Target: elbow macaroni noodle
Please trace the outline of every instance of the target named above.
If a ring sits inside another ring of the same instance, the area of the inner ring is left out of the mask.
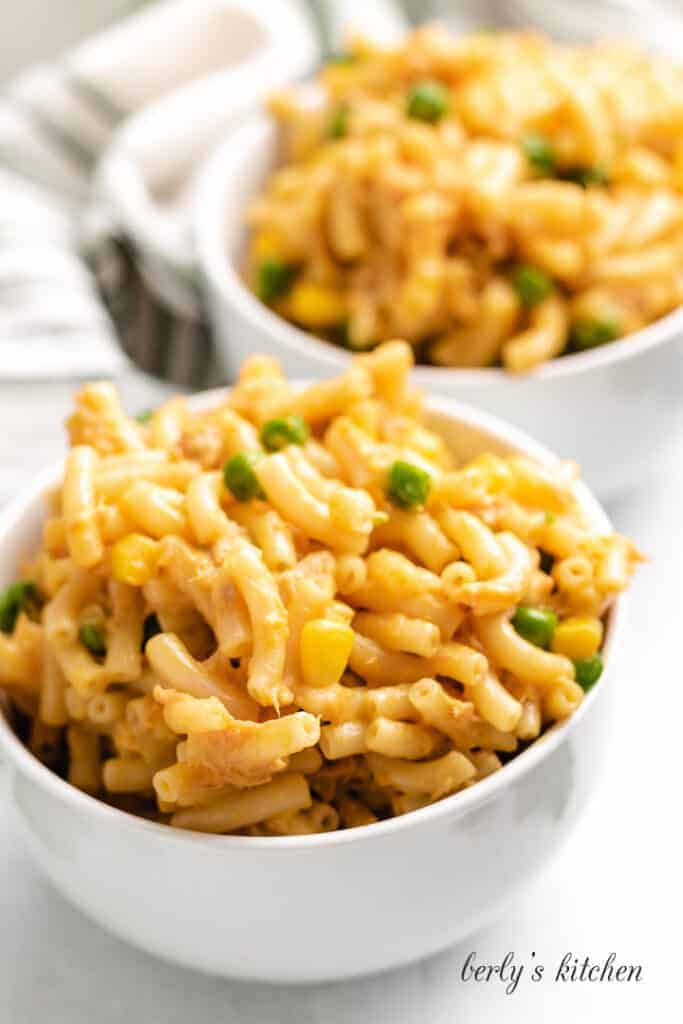
[[[282,316],[326,339],[359,351],[396,336],[408,339],[421,361],[454,368],[501,365],[512,373],[523,372],[564,353],[590,348],[631,333],[678,307],[683,298],[683,70],[625,44],[604,43],[582,48],[563,47],[535,33],[492,32],[453,37],[436,25],[415,31],[396,49],[382,49],[358,39],[343,60],[330,63],[317,78],[315,102],[310,90],[283,92],[272,99],[271,110],[281,130],[284,164],[274,171],[248,213],[251,236],[246,272],[251,287]]]
[[[114,804],[180,828],[265,835],[303,834],[364,825],[423,806],[486,777],[554,722],[571,714],[599,674],[604,619],[615,594],[626,586],[640,555],[626,538],[591,531],[572,492],[572,467],[549,469],[521,456],[484,455],[456,466],[443,441],[423,423],[419,397],[407,383],[412,353],[406,342],[391,342],[362,357],[340,378],[295,390],[272,361],[257,357],[244,364],[237,384],[214,408],[193,412],[181,398],[168,402],[143,426],[125,415],[110,387],[85,385],[69,422],[72,445],[61,488],[51,496],[42,549],[21,567],[23,579],[7,588],[1,604],[0,682],[13,701],[19,731],[36,754],[81,789]],[[265,441],[275,435],[286,440],[274,451]],[[285,443],[294,422],[296,441]]]

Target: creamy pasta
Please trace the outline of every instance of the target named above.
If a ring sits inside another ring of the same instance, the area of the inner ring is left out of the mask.
[[[342,59],[322,69],[314,92],[294,89],[274,96],[270,108],[281,130],[282,162],[251,207],[247,277],[255,292],[281,315],[304,328],[356,351],[396,336],[409,340],[420,361],[455,367],[501,366],[520,373],[565,353],[586,350],[631,333],[679,306],[683,295],[683,71],[626,44],[606,43],[571,49],[532,33],[492,32],[456,37],[433,25],[413,32],[397,49],[385,50],[359,39]]]
[[[143,424],[125,415],[113,386],[89,383],[78,393],[69,426],[72,445],[60,486],[49,496],[42,545],[0,599],[0,683],[12,699],[19,732],[36,755],[86,793],[179,828],[264,835],[304,834],[363,825],[424,806],[489,776],[552,723],[570,716],[602,672],[603,626],[611,601],[628,583],[639,557],[632,543],[618,534],[596,535],[573,493],[573,467],[547,468],[523,456],[483,454],[462,466],[425,422],[419,396],[408,383],[413,351],[396,340],[359,357],[343,376],[300,389],[289,385],[274,360],[257,356],[244,363],[236,386],[208,409],[196,411],[180,397],[163,405]]]

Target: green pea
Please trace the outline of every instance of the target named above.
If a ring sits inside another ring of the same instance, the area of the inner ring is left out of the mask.
[[[553,292],[553,282],[541,269],[530,265],[522,264],[513,269],[512,282],[523,305],[528,308],[532,307],[544,300]]]
[[[570,336],[570,341],[573,347],[580,350],[591,349],[613,341],[619,336],[619,327],[615,320],[601,320],[584,318],[576,321],[572,326]]]
[[[551,142],[543,136],[538,134],[531,134],[524,137],[521,144],[524,153],[530,165],[538,172],[545,175],[552,175],[555,169],[555,152]]]
[[[590,166],[576,165],[563,170],[561,176],[565,180],[578,184],[585,188],[594,185],[606,186],[610,180],[605,170],[597,166]]]
[[[151,613],[144,619],[143,626],[142,650],[144,650],[148,641],[156,635],[162,632],[162,628],[156,613]]]
[[[333,139],[339,139],[344,137],[348,134],[349,118],[349,109],[345,106],[341,106],[336,109],[331,118],[328,129],[329,137]]]
[[[266,259],[259,265],[257,293],[263,302],[270,303],[286,294],[290,289],[296,275],[296,270],[293,266],[274,259]]]
[[[260,457],[259,453],[253,452],[235,454],[225,463],[223,471],[225,486],[239,502],[247,501],[257,497],[262,497],[263,493],[254,470],[254,466]]]
[[[154,409],[148,409],[139,412],[135,416],[135,420],[139,423],[143,425],[148,424],[154,414]]]
[[[97,625],[90,623],[86,623],[80,627],[78,636],[80,643],[90,651],[94,656],[104,656],[106,653],[106,645],[103,630]]]
[[[548,610],[519,605],[511,621],[516,631],[526,640],[535,645],[548,650],[558,621],[556,614]]]
[[[398,507],[408,509],[424,505],[430,492],[431,482],[429,474],[420,467],[405,461],[395,461],[390,468],[386,493],[389,500]]]
[[[261,442],[268,451],[277,451],[291,444],[303,445],[309,436],[309,427],[300,415],[290,415],[284,417],[271,420],[265,423],[261,430]]]
[[[450,104],[449,94],[447,89],[437,81],[426,80],[415,85],[408,95],[406,109],[409,117],[431,123],[439,121],[448,111]]]
[[[597,682],[603,671],[604,664],[600,654],[596,654],[589,658],[574,661],[575,676],[576,680],[583,689],[587,692]]]
[[[0,631],[7,633],[12,633],[19,615],[21,611],[37,604],[39,599],[35,583],[25,580],[18,580],[8,586],[0,596]]]

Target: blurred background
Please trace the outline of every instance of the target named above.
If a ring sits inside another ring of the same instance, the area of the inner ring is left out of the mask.
[[[77,382],[88,377],[116,377],[128,409],[156,406],[170,391],[203,389],[228,381],[231,368],[220,351],[221,333],[207,303],[206,277],[196,257],[196,232],[192,213],[202,170],[210,153],[275,87],[307,76],[326,56],[342,49],[349,30],[359,30],[383,43],[396,39],[408,24],[439,18],[457,33],[494,26],[534,27],[566,42],[586,42],[601,37],[630,38],[655,50],[683,52],[679,0],[264,0],[80,0],[27,0],[5,5],[0,17],[0,347],[0,502],[61,450],[62,435],[54,426],[64,421]]]
[[[56,56],[63,49],[130,12],[144,6],[149,0],[25,0],[17,4],[4,3],[1,16],[2,34],[0,41],[0,85],[30,63]],[[579,25],[586,16],[592,19],[598,16],[619,22],[630,15],[643,16],[653,5],[652,0],[613,0],[609,3],[597,5],[590,0],[458,0],[403,0],[398,4],[414,22],[435,16],[485,24],[500,20],[501,14],[522,23],[541,20],[552,24],[562,20]],[[352,9],[353,3],[316,2],[312,0],[311,7],[318,10],[332,7]],[[675,11],[682,9],[681,0],[661,0],[659,5]],[[260,0],[265,7],[269,0]]]

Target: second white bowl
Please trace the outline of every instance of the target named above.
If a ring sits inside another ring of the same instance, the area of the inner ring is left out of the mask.
[[[680,400],[683,365],[683,310],[679,310],[633,335],[596,350],[555,359],[525,376],[513,376],[499,369],[460,370],[420,366],[415,369],[416,382],[430,392],[452,396],[500,416],[540,438],[562,456],[574,458],[581,464],[585,480],[602,499],[613,499],[645,478],[674,435]],[[276,128],[263,116],[252,118],[222,145],[208,165],[198,188],[195,210],[195,225],[202,275],[214,334],[228,374],[232,375],[244,358],[255,351],[266,351],[280,358],[288,376],[315,377],[347,365],[350,357],[347,351],[312,336],[276,315],[250,292],[240,275],[246,237],[245,214],[250,200],[258,193],[276,162]]]

